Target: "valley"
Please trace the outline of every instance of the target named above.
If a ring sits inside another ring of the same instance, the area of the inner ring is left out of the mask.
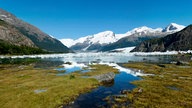
[[[192,108],[192,37],[191,6],[192,2],[185,0],[181,2],[163,0],[159,2],[149,0],[145,1],[124,0],[120,1],[113,0],[109,1],[101,0],[91,1],[71,0],[41,1],[35,0],[31,1],[21,0],[14,2],[10,0],[0,1],[0,108]]]

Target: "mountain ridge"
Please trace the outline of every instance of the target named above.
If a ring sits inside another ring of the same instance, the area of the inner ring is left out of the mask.
[[[178,32],[171,34],[170,34],[166,36],[161,38],[148,40],[143,42],[130,52],[150,52],[159,51],[163,52],[168,51],[181,51],[179,50],[183,51],[192,50],[192,25],[190,25],[188,26],[182,30]]]
[[[75,40],[71,39],[61,39],[60,41],[64,43],[68,43],[66,45],[72,49],[78,51],[107,51],[112,50],[116,48],[130,47],[134,45],[137,45],[143,41],[146,40],[156,37],[166,36],[166,35],[179,31],[184,28],[184,26],[173,23],[171,23],[171,24],[164,28],[158,28],[154,29],[144,26],[136,28],[133,29],[123,34],[116,34],[112,31],[106,31],[102,32],[92,35],[85,36]],[[170,29],[169,30],[170,27],[174,28],[175,26],[175,29]],[[125,45],[120,45],[121,43]],[[127,44],[127,45],[125,44],[126,42]],[[170,31],[165,31],[168,30]]]
[[[13,44],[19,46],[23,45],[31,47],[37,47],[29,38],[25,36],[17,30],[17,28],[9,24],[2,20],[0,20],[0,39],[10,43],[11,44]]]
[[[47,34],[43,32],[39,29],[34,26],[19,19],[14,15],[0,8],[0,19],[4,21],[10,25],[14,26],[19,32],[28,38],[34,43],[36,47],[40,48],[46,51],[59,53],[61,52],[65,53],[70,52],[72,51],[64,45],[58,40],[53,38]]]

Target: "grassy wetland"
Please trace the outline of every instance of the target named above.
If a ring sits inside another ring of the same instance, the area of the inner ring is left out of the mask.
[[[82,95],[80,94],[92,93],[96,88],[100,88],[102,84],[92,77],[92,76],[104,74],[111,72],[118,73],[118,70],[106,65],[91,65],[88,67],[83,68],[83,70],[89,70],[86,72],[78,71],[66,74],[57,75],[61,73],[65,73],[65,70],[58,71],[57,68],[63,68],[60,62],[55,65],[47,61],[41,62],[38,61],[41,59],[25,59],[13,61],[8,59],[4,62],[0,64],[0,104],[1,108],[24,108],[22,107],[31,108],[57,108],[70,105]],[[183,63],[170,64],[142,62],[132,62],[125,64],[120,64],[124,67],[134,70],[139,70],[144,73],[149,74],[149,76],[142,76],[141,80],[127,81],[133,77],[128,76],[124,78],[126,84],[122,86],[116,86],[120,88],[127,86],[127,88],[120,89],[114,94],[109,93],[104,98],[102,96],[103,101],[108,102],[110,107],[122,107],[141,108],[139,107],[150,108],[163,108],[161,107],[170,108],[192,108],[192,62],[188,61]],[[130,82],[135,85],[133,90],[128,88],[130,83]],[[103,92],[113,92],[108,89],[108,90]],[[126,75],[121,73],[115,76],[122,75]],[[48,67],[48,68],[43,65],[44,62]],[[119,84],[123,82],[117,83]]]
[[[128,93],[126,93],[126,97],[124,97],[120,99],[116,99],[117,102],[123,103],[130,102],[130,104],[124,107],[143,108],[191,108],[192,106],[192,62],[189,62],[189,64],[182,65],[170,64],[158,64],[146,63],[136,62],[138,63],[134,63],[124,64],[124,66],[128,68],[132,68],[141,70],[145,73],[150,74],[154,74],[150,76],[146,76],[142,77],[144,79],[132,82],[134,84],[138,87]],[[119,107],[115,103],[113,107]]]
[[[60,107],[67,104],[71,102],[78,96],[83,93],[88,92],[93,89],[99,86],[100,84],[97,80],[90,78],[83,78],[82,76],[86,75],[91,76],[109,72],[117,72],[117,70],[105,65],[94,65],[90,67],[94,69],[85,74],[81,74],[78,72],[61,76],[57,76],[55,75],[59,72],[53,69],[55,68],[50,69],[46,69],[34,68],[34,64],[32,63],[28,63],[30,64],[1,64],[0,67],[0,104],[1,108],[24,108],[22,107],[29,108],[49,108]]]

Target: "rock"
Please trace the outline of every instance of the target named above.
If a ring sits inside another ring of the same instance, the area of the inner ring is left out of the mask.
[[[102,85],[106,87],[112,87],[114,84],[114,79],[110,80],[102,82],[101,83]]]
[[[176,65],[189,65],[189,62],[179,61],[177,61]]]
[[[74,104],[76,102],[72,101],[71,104]]]
[[[91,77],[97,79],[99,82],[106,83],[113,81],[115,76],[115,73],[111,72],[108,73],[99,75],[98,75]]]
[[[126,95],[113,95],[114,98],[126,98],[128,96]]]
[[[163,64],[158,64],[159,67],[165,68],[166,66]]]
[[[174,61],[169,62],[172,64],[176,64],[178,62]]]
[[[140,87],[138,90],[138,93],[142,93],[143,91],[142,87],[141,89]]]
[[[123,90],[119,92],[122,94],[127,94],[132,92],[129,90]]]
[[[38,89],[33,91],[35,92],[33,93],[37,94],[42,93],[48,91],[45,89]]]
[[[148,58],[143,58],[143,61],[146,61],[147,59]]]
[[[178,62],[177,60],[176,65],[181,65],[182,64],[179,60]]]
[[[72,63],[70,62],[67,62],[65,63],[64,64],[72,65]]]

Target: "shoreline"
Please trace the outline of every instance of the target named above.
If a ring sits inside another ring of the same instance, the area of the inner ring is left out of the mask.
[[[120,98],[121,103],[122,102],[129,102],[132,104],[123,107],[192,107],[191,99],[192,99],[191,91],[192,89],[192,82],[191,77],[192,71],[192,61],[190,61],[187,67],[188,68],[182,68],[187,64],[176,65],[178,64],[162,64],[160,65],[141,62],[139,62],[124,64],[125,67],[129,68],[140,69],[144,71],[144,73],[150,74],[154,74],[154,76],[142,76],[143,80],[139,80],[131,83],[135,85],[138,87],[127,93],[125,98]],[[114,107],[115,107],[119,104],[114,104],[113,108]]]

